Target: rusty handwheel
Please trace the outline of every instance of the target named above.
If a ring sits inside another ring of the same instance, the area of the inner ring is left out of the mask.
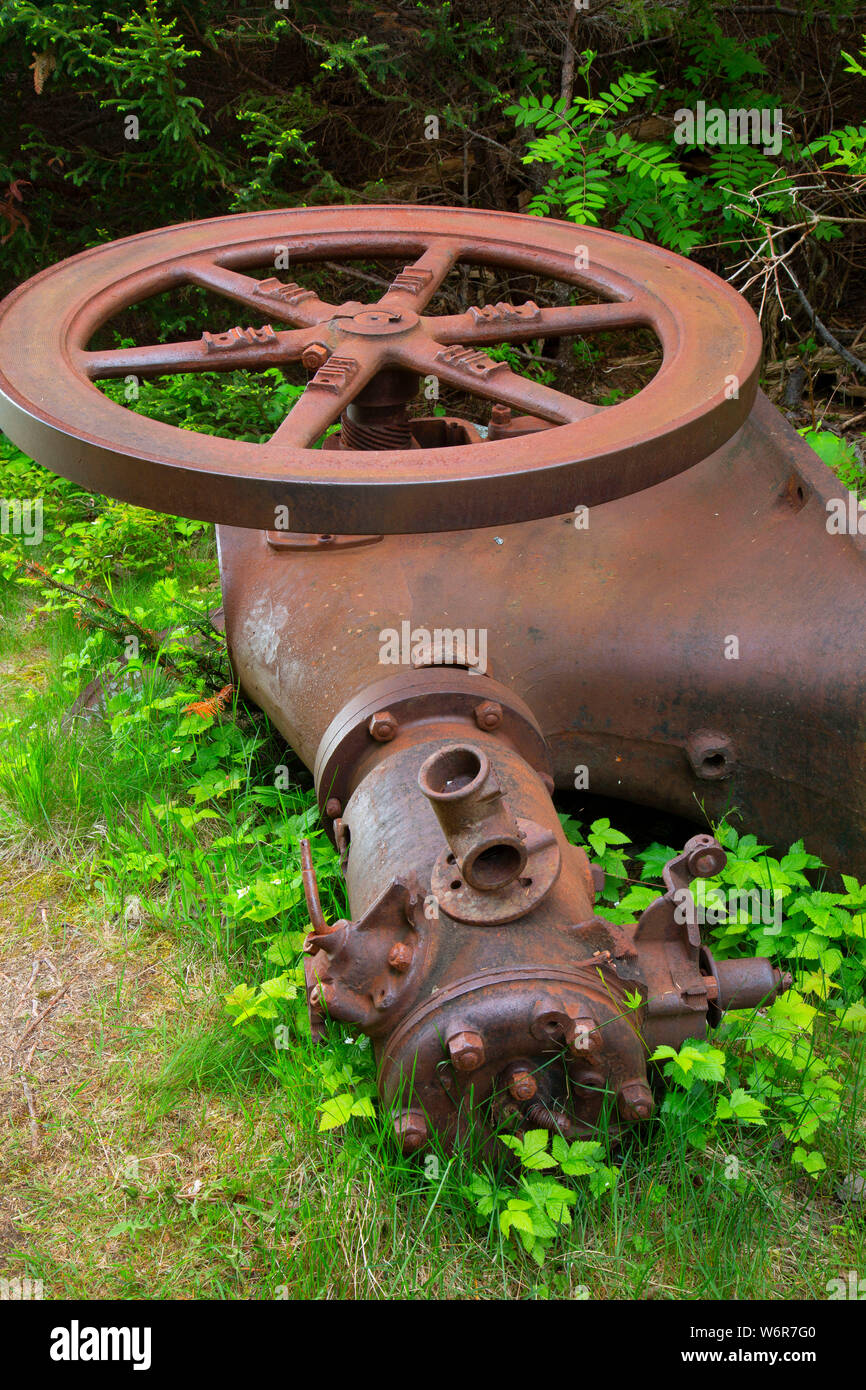
[[[37,461],[91,489],[148,507],[243,527],[274,528],[277,507],[287,508],[292,531],[342,533],[439,531],[513,522],[612,500],[681,472],[725,443],[747,418],[755,396],[761,341],[757,321],[743,298],[710,273],[671,253],[612,233],[514,214],[406,206],[339,206],[242,214],[164,228],[93,248],[38,274],[0,305],[0,426]],[[318,366],[303,394],[266,444],[195,434],[128,411],[94,385],[103,377],[275,366],[300,359]],[[460,388],[556,426],[521,437],[432,447],[321,450],[312,447],[374,379],[395,370]],[[483,352],[487,345],[637,326],[653,330],[664,354],[658,374],[636,397],[603,409],[525,378]],[[273,320],[261,328],[215,326],[197,341],[97,351],[87,349],[97,329],[119,311],[154,294],[191,282]],[[496,303],[453,315],[424,315],[425,307],[457,263],[493,266],[550,277],[597,293],[602,303],[560,307]],[[376,304],[327,304],[303,284],[303,263],[378,256],[403,258],[407,264]],[[246,272],[275,264],[288,247],[290,273],[259,278]]]

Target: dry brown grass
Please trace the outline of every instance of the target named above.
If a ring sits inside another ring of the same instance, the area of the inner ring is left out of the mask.
[[[59,875],[18,862],[5,866],[0,932],[0,1274],[43,1276],[47,1297],[114,1297],[130,1293],[130,1275],[140,1288],[137,1297],[168,1281],[175,1297],[192,1297],[206,1273],[191,1255],[183,1222],[154,1220],[154,1208],[217,1204],[229,1212],[239,1196],[234,1181],[248,1156],[263,1164],[285,1146],[276,1093],[251,1094],[243,1105],[234,1097],[161,1088],[157,1081],[166,1060],[195,1017],[201,1027],[218,1013],[225,983],[223,966],[137,924],[106,920]],[[235,1262],[250,1264],[259,1233],[246,1212],[237,1219]],[[150,1223],[141,1236],[114,1228],[135,1216]]]

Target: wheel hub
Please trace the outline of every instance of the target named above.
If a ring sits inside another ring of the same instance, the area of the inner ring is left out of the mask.
[[[352,306],[347,306],[333,318],[330,326],[344,334],[378,337],[404,333],[416,327],[420,321],[419,316],[410,310],[397,311],[378,308],[356,308]]]

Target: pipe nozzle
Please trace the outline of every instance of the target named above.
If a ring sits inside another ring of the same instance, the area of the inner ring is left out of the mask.
[[[462,876],[471,887],[484,892],[493,892],[506,887],[522,873],[526,863],[527,851],[516,820],[505,799],[497,778],[484,751],[471,744],[450,744],[439,749],[426,760],[419,771],[419,786],[431,804]]]

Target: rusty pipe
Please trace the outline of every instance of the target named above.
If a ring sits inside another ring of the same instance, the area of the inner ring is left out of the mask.
[[[433,808],[452,853],[458,871],[473,888],[483,892],[494,892],[506,887],[524,871],[527,858],[525,840],[485,754],[481,749],[466,743],[454,743],[439,749],[426,760],[419,771],[418,784]]]
[[[701,967],[705,972],[710,997],[709,1018],[712,1024],[718,1023],[724,1013],[730,1010],[754,1009],[769,1003],[779,995],[792,987],[794,977],[788,972],[783,972],[767,958],[745,958],[716,961],[707,947],[702,947],[700,955]]]
[[[312,860],[311,846],[309,839],[303,838],[299,844],[303,889],[311,927],[315,934],[328,932],[328,926],[322,912],[319,895],[317,879]]]

